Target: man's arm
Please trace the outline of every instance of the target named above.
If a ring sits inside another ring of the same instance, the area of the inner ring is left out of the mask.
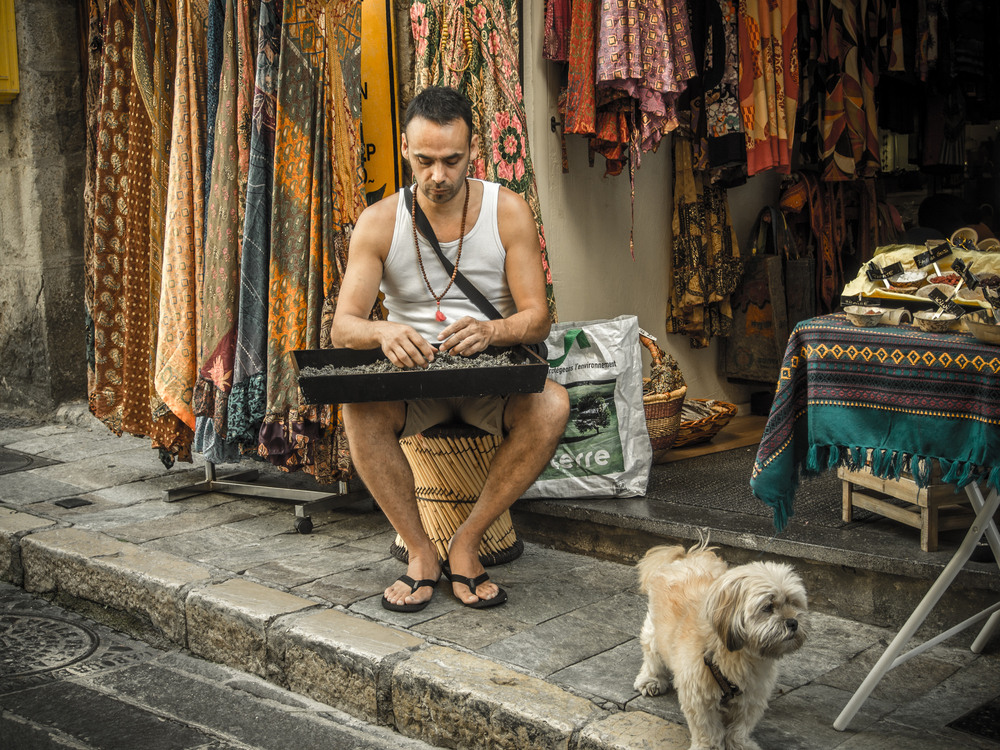
[[[486,321],[464,318],[452,324],[441,333],[442,350],[468,356],[491,346],[507,347],[523,343],[538,343],[547,337],[551,325],[546,295],[544,274],[537,228],[532,211],[523,198],[506,188],[500,187],[498,213],[499,234],[506,253],[505,270],[508,285],[516,307],[516,313],[505,319]]]
[[[434,358],[434,349],[412,327],[387,321],[373,321],[368,318],[377,297],[394,227],[397,196],[386,198],[363,211],[357,222],[351,238],[347,264],[331,327],[331,343],[338,348],[363,349],[381,348],[389,360],[398,367],[423,367]]]

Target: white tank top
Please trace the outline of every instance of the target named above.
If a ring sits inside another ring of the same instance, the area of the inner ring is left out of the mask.
[[[466,315],[485,321],[487,316],[453,283],[439,306],[447,319],[442,323],[435,318],[437,306],[421,274],[413,239],[412,219],[400,194],[391,246],[385,261],[381,288],[388,320],[410,325],[434,346],[438,344],[437,336],[447,326]],[[482,205],[475,225],[465,233],[459,269],[506,318],[517,311],[506,280],[505,265],[506,253],[500,238],[497,220],[499,183],[469,179],[483,185]],[[440,294],[447,286],[450,278],[430,243],[418,233],[423,266],[435,294]],[[455,241],[439,243],[445,256],[454,264],[459,243]]]

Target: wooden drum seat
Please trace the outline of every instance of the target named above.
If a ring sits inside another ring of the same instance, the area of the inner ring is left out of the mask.
[[[448,544],[457,529],[468,516],[483,487],[495,453],[502,438],[465,424],[435,426],[415,435],[401,439],[400,444],[413,472],[418,508],[424,529],[436,547],[441,560],[447,559]],[[502,564],[517,558],[523,551],[523,542],[516,537],[509,511],[505,511],[487,530],[480,547],[480,561],[485,566]],[[399,535],[389,549],[393,555],[404,562],[408,560],[408,551]]]

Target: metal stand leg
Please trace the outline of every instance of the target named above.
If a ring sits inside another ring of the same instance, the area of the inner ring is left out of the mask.
[[[885,674],[908,659],[992,614],[991,618],[975,643],[980,642],[996,625],[997,617],[1000,613],[1000,603],[992,606],[937,637],[901,656],[897,656],[926,618],[966,563],[981,538],[985,533],[996,556],[1000,543],[993,517],[1000,503],[1000,494],[995,490],[990,491],[988,498],[984,501],[977,485],[971,484],[966,487],[967,494],[977,511],[977,515],[959,548],[926,595],[921,601],[835,721],[833,725],[836,730],[844,731]]]
[[[217,478],[215,464],[206,461],[205,468],[205,480],[194,484],[165,491],[163,495],[163,502],[174,502],[190,497],[211,492],[233,494],[291,502],[295,504],[295,529],[302,534],[312,532],[313,526],[309,512],[326,510],[346,505],[354,501],[347,498],[348,488],[345,481],[338,482],[338,492],[334,493],[329,492],[277,487],[236,480],[255,480],[259,475],[258,470],[248,470],[232,472],[221,478]]]

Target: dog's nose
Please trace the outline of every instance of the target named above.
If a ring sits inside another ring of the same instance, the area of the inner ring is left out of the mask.
[[[798,621],[793,618],[787,618],[786,621],[786,626],[789,630],[793,632],[797,630],[798,626]]]

